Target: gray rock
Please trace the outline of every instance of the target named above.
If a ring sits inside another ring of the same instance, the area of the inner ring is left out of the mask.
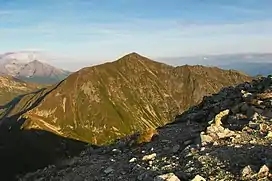
[[[114,172],[114,169],[112,167],[108,167],[105,171],[104,169],[104,173],[108,174]]]
[[[253,116],[255,112],[254,108],[251,106],[250,105],[246,111],[246,116],[249,118]]]
[[[172,152],[175,153],[177,153],[179,151],[180,147],[180,145],[176,144],[178,145],[176,145],[172,148]]]
[[[256,130],[260,129],[260,125],[257,123],[252,122],[250,121],[248,125],[249,127]]]
[[[142,181],[152,181],[153,180],[151,174],[151,172],[150,174],[148,170],[147,172],[145,172],[141,174],[137,177],[137,180]]]

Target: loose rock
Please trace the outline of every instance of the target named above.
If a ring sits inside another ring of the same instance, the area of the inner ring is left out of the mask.
[[[180,179],[173,173],[166,173],[168,174],[160,175],[154,178],[154,181],[180,181]]]

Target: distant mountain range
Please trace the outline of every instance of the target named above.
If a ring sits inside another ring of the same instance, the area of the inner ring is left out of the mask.
[[[272,74],[272,53],[247,53],[243,54],[234,54],[212,55],[195,56],[187,57],[170,57],[160,58],[159,60],[175,65],[182,65],[186,64],[191,65],[197,65],[214,66],[219,67],[225,69],[232,69],[242,71],[249,75],[253,76],[260,75],[267,75]]]
[[[64,70],[56,68],[44,62],[43,57],[36,52],[30,52],[26,51],[24,52],[13,52],[0,55],[0,74],[12,76],[25,81],[30,82],[34,82],[38,83],[49,84],[56,83],[66,78],[71,72]]]

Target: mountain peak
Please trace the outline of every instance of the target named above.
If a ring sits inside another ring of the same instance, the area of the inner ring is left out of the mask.
[[[130,53],[118,59],[117,62],[121,62],[120,63],[128,65],[128,64],[136,66],[134,65],[138,64],[150,64],[148,65],[153,64],[163,64],[159,62],[157,62],[155,61],[150,59],[135,52],[131,52],[133,53]]]
[[[147,58],[135,52],[132,52],[120,58],[119,60],[124,60],[135,59],[133,60],[140,59],[147,59]]]
[[[125,56],[133,57],[137,57],[142,56],[136,52],[132,52],[130,53]]]
[[[56,68],[47,63],[47,61],[44,61],[45,59],[41,53],[37,52],[10,52],[0,56],[0,74],[4,75],[8,75],[20,78],[20,79],[28,81],[38,82],[42,81],[42,83],[55,83],[66,78],[69,73],[68,71],[65,71],[61,69]],[[28,78],[33,77],[30,79]]]

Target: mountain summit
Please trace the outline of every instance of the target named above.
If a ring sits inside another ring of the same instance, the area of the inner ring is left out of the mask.
[[[12,53],[8,53],[1,55],[0,56],[0,74],[2,74],[16,77],[17,78],[27,81],[41,83],[55,83],[60,81],[67,77],[70,73],[70,72],[60,69],[54,67],[44,62],[45,61],[43,57],[36,52],[10,52]]]
[[[49,131],[58,135],[99,145],[104,144],[116,139],[135,132],[151,128],[156,128],[174,120],[175,115],[179,114],[202,100],[203,96],[217,92],[223,87],[233,85],[242,82],[252,80],[247,76],[234,71],[228,71],[215,68],[199,66],[188,66],[174,67],[151,60],[136,53],[131,53],[121,58],[116,61],[82,69],[72,74],[66,79],[58,84],[45,89],[34,95],[26,95],[17,103],[10,108],[3,110],[5,117],[11,117],[21,112],[20,118],[26,119],[22,127],[24,129],[37,129]]]

